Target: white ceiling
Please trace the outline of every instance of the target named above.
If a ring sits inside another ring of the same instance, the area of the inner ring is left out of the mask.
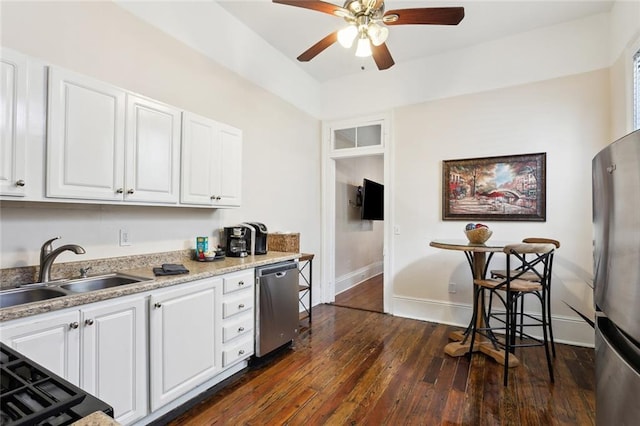
[[[515,0],[492,1],[474,0],[458,1],[454,0],[440,1],[418,0],[386,0],[386,10],[421,7],[461,6],[465,8],[465,17],[458,26],[410,25],[389,27],[390,35],[386,43],[397,65],[450,50],[457,49],[527,31],[610,11],[614,1],[584,0],[557,1],[551,0]],[[269,0],[217,0],[221,6],[286,57],[291,59],[305,72],[321,83],[326,81],[365,70],[376,70],[373,58],[358,58],[354,56],[354,48],[347,50],[336,43],[307,63],[298,62],[295,58],[312,45],[330,33],[345,26],[344,21],[338,17],[306,9],[273,3]],[[338,0],[334,4],[344,4]]]

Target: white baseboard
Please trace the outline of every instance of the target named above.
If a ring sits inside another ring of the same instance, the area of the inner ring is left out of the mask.
[[[392,314],[396,316],[463,327],[468,325],[472,315],[471,305],[453,303],[433,300],[409,298],[394,296],[392,305],[393,309]],[[581,319],[567,316],[552,316],[554,342],[586,347],[594,347],[594,329]]]
[[[335,289],[335,295],[339,294],[373,277],[383,273],[383,262],[379,261],[358,269],[349,273],[336,278]]]

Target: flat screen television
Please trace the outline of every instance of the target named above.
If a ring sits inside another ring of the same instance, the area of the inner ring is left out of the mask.
[[[362,190],[362,196],[361,219],[366,220],[384,220],[384,187],[383,185],[365,178],[363,181]]]

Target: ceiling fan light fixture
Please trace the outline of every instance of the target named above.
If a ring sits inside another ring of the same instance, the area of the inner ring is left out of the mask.
[[[338,41],[343,47],[348,48],[352,46],[355,39],[358,33],[358,30],[355,25],[350,25],[340,30],[339,30],[337,35]]]
[[[371,47],[369,39],[365,34],[358,39],[358,42],[355,55],[358,57],[368,57],[372,55]]]
[[[389,30],[385,27],[378,24],[374,22],[368,25],[367,32],[368,36],[374,46],[379,46],[385,42],[388,38]]]

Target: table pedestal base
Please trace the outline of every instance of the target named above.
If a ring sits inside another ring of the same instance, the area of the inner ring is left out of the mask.
[[[464,333],[460,331],[450,332],[449,339],[455,341],[445,346],[444,351],[447,355],[454,357],[458,357],[466,355],[469,351],[470,347],[470,339],[469,337],[465,343],[461,343],[464,339]],[[505,365],[505,351],[494,348],[493,344],[482,336],[477,336],[474,345],[474,352],[480,352],[492,358],[501,365]],[[510,353],[508,360],[509,368],[518,367],[520,363],[516,356]]]

